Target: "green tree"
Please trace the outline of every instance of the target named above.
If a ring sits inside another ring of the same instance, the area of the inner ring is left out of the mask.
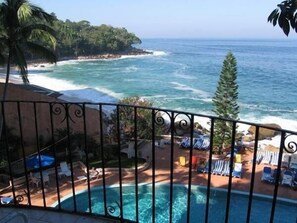
[[[152,111],[150,108],[154,104],[150,101],[136,96],[124,98],[119,101],[120,106],[119,107],[119,111],[120,127],[125,137],[125,138],[129,140],[135,136],[135,125],[134,120],[137,119],[137,137],[144,139],[152,139],[152,133],[153,129],[152,122]],[[111,115],[111,123],[115,126],[117,126],[117,111],[114,111]],[[162,133],[162,128],[156,124],[155,127],[155,135],[158,136]],[[116,128],[113,128],[112,132],[113,136],[117,136],[119,134]],[[134,112],[134,107],[131,106],[140,106],[137,109],[136,118]],[[161,115],[158,112],[156,115],[157,116]]]
[[[286,0],[277,5],[277,8],[272,11],[268,18],[268,22],[272,23],[274,27],[277,23],[279,26],[288,37],[290,31],[290,27],[297,32],[297,0]]]
[[[56,43],[55,32],[51,27],[46,24],[46,22],[51,22],[54,18],[53,16],[47,13],[40,8],[31,4],[26,0],[5,0],[0,6],[0,41],[3,46],[2,51],[2,55],[6,60],[7,65],[6,72],[6,79],[2,99],[4,101],[6,97],[11,65],[15,65],[19,68],[21,77],[22,77],[24,83],[29,83],[28,76],[26,55],[29,52],[36,54],[50,62],[56,62],[56,56],[53,50]]]
[[[218,117],[224,119],[232,119],[237,120],[239,112],[239,106],[237,105],[238,93],[238,86],[236,81],[237,77],[237,63],[235,58],[231,52],[229,52],[224,60],[217,88],[214,96],[212,100],[213,102],[214,108],[213,110]],[[220,154],[224,146],[228,146],[231,144],[232,134],[232,123],[227,121],[216,119],[214,125],[214,140],[213,144],[215,149],[214,151]]]

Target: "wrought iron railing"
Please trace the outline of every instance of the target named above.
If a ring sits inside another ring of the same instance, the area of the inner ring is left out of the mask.
[[[1,176],[1,207],[13,206],[18,207],[43,207],[51,210],[90,214],[115,219],[121,222],[160,222],[160,209],[166,209],[162,222],[212,222],[216,207],[214,203],[217,189],[225,191],[223,214],[218,222],[259,222],[254,217],[253,208],[258,197],[269,199],[269,216],[258,220],[261,222],[278,222],[278,205],[288,202],[290,207],[295,207],[297,181],[296,132],[243,121],[222,119],[217,117],[162,109],[127,105],[99,103],[34,102],[24,101],[1,102],[2,131],[0,153],[3,164],[0,169]],[[225,122],[231,127],[231,143],[214,159],[215,145],[215,124],[218,120]],[[234,210],[232,197],[235,192],[247,195],[243,219],[234,221]],[[202,193],[205,199],[198,205],[202,211],[198,219],[196,215],[197,209],[193,205],[197,188],[203,188]],[[244,141],[237,126],[254,129],[249,142]],[[166,202],[161,204],[159,199],[160,185],[166,185]],[[263,137],[273,137],[277,144],[273,147],[261,144]],[[186,187],[186,193],[177,196],[176,186]],[[35,165],[28,163],[28,157],[37,156]],[[66,162],[71,174],[66,173],[61,164]],[[270,175],[265,172],[264,167],[275,169]],[[43,160],[39,157],[53,157],[52,162]],[[287,214],[283,213],[282,222],[286,222]],[[144,195],[148,206],[143,206]],[[109,192],[109,188],[116,188],[116,191]],[[290,217],[296,219],[296,211]],[[234,169],[237,162],[240,169]],[[198,123],[206,123],[202,128]],[[178,199],[186,201],[178,204]],[[127,184],[133,192],[127,190]],[[126,210],[129,205],[133,210]],[[150,188],[143,189],[144,184]],[[261,158],[266,160],[261,164]],[[262,209],[267,212],[267,206]],[[100,188],[100,193],[95,192]],[[20,195],[25,198],[20,200]],[[148,208],[148,213],[143,208]],[[182,163],[182,157],[186,162]],[[100,199],[100,205],[96,203]]]

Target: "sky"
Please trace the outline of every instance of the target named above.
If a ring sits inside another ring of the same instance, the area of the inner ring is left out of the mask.
[[[90,0],[86,1],[78,0],[31,0],[30,2],[41,7],[48,12],[54,12],[58,18],[63,20],[68,19],[72,21],[88,20],[93,25],[107,24],[116,27],[125,27],[130,32],[134,33],[141,38],[287,38],[279,27],[274,27],[267,22],[267,18],[271,12],[282,0],[196,0]],[[292,31],[289,38],[297,38],[297,34]]]

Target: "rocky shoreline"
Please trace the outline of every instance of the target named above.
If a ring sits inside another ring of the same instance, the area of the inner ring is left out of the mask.
[[[69,57],[64,57],[58,58],[58,62],[72,60],[87,60],[106,59],[115,59],[120,58],[124,56],[133,56],[150,55],[154,53],[148,51],[144,51],[146,50],[136,48],[132,48],[132,49],[121,52],[113,53],[105,53],[93,55],[84,55]],[[36,67],[41,66],[43,66],[41,65],[49,62],[43,60],[37,59],[38,60],[34,60],[28,61],[29,66]]]

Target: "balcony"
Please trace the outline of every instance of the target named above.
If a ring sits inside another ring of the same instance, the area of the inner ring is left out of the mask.
[[[1,103],[3,118],[3,132],[1,140],[0,184],[1,208],[10,208],[54,211],[54,213],[68,213],[99,217],[120,222],[296,222],[296,216],[297,180],[296,176],[297,160],[295,155],[296,149],[296,132],[289,131],[242,121],[224,120],[217,117],[154,108],[102,103],[70,103],[58,101],[7,101]],[[233,128],[231,145],[218,155],[214,155],[214,126],[217,121],[227,122]],[[238,141],[237,126],[251,127],[255,130],[249,142]],[[277,140],[278,146],[273,147],[265,146],[261,142],[263,130],[272,131]],[[198,122],[208,123],[203,129]]]

